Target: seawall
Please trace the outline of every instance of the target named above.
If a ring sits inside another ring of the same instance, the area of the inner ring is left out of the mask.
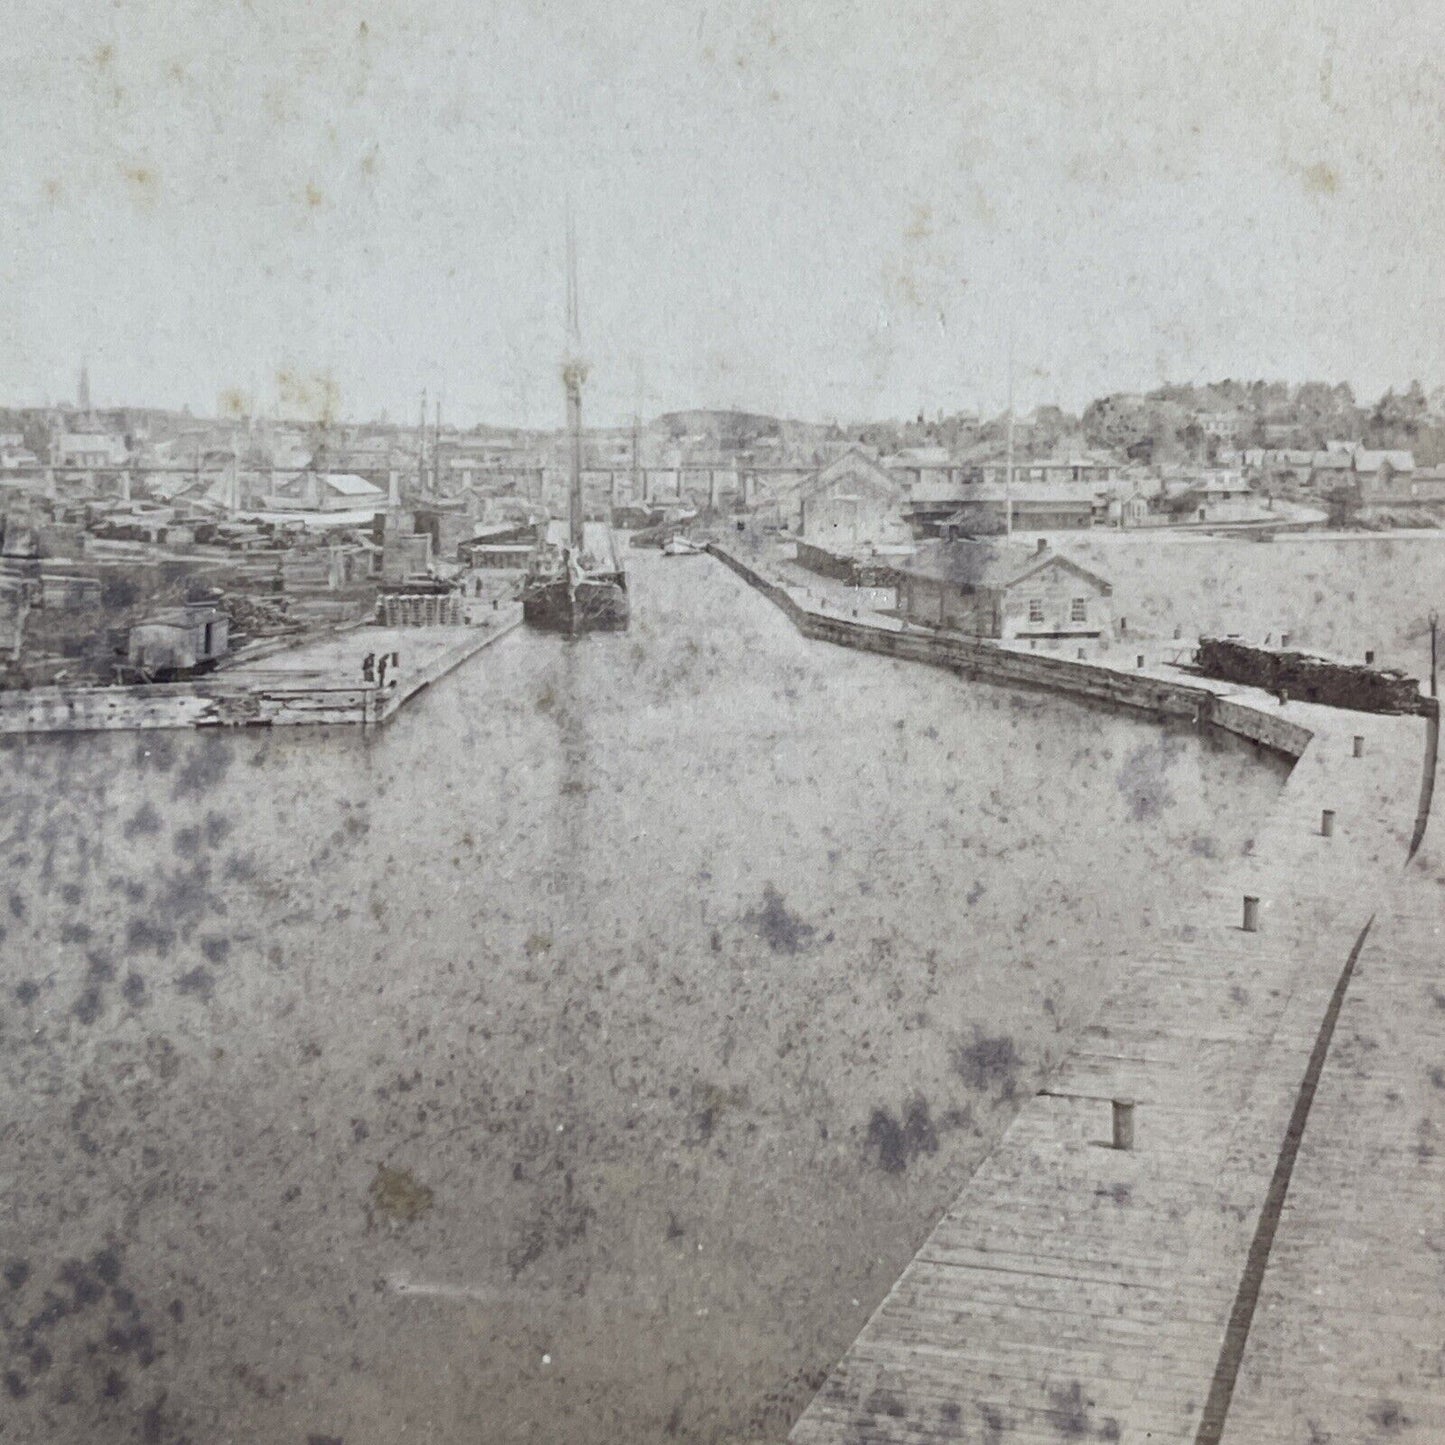
[[[1311,730],[1259,707],[1227,697],[1208,686],[1047,655],[1019,652],[985,641],[934,633],[897,629],[825,615],[800,606],[788,591],[718,544],[709,544],[710,553],[775,603],[806,637],[954,670],[963,676],[1043,689],[1207,726],[1239,736],[1295,760],[1305,753]]]

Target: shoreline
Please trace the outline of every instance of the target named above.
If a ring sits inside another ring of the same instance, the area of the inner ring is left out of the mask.
[[[295,666],[309,653],[321,654],[343,635],[333,632],[260,657],[252,657],[201,678],[178,683],[107,687],[45,687],[0,694],[0,735],[46,735],[108,731],[295,726],[380,726],[390,721],[414,696],[521,625],[520,614],[492,627],[405,628],[406,645],[426,648],[420,665],[403,670],[398,687],[383,690],[374,684],[325,679],[325,665],[309,673]],[[346,631],[345,640],[366,642],[366,626]],[[390,638],[403,634],[397,630],[376,629]],[[277,666],[284,659],[291,667]]]

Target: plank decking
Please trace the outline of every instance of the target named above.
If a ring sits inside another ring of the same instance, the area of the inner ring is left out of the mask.
[[[1178,936],[1133,964],[1067,1061],[1022,1112],[939,1224],[794,1428],[794,1445],[885,1445],[906,1441],[1196,1441],[1209,1406],[1226,1402],[1250,1312],[1239,1303],[1246,1264],[1263,1264],[1257,1234],[1281,1155],[1343,969],[1372,915],[1402,909],[1379,936],[1392,940],[1412,916],[1416,949],[1431,926],[1428,889],[1411,915],[1396,890],[1415,818],[1427,724],[1420,718],[1368,717],[1291,704],[1278,712],[1315,733],[1247,856],[1225,866],[1213,885],[1181,903]],[[1315,1349],[1312,1253],[1326,1255],[1318,1267],[1376,1274],[1372,1297],[1399,1337],[1395,1367],[1410,1336],[1411,1299],[1439,1298],[1442,1255],[1422,1246],[1395,1275],[1408,1300],[1397,1306],[1378,1270],[1401,1254],[1392,1224],[1372,1260],[1366,1230],[1345,1225],[1369,1214],[1372,1188],[1360,1162],[1392,1147],[1390,1183],[1412,1199],[1392,1223],[1417,1228],[1441,1196],[1434,1158],[1419,1163],[1421,1127],[1445,1150],[1445,1089],[1435,1088],[1414,1036],[1389,1089],[1409,1087],[1408,1128],[1350,1115],[1357,1134],[1336,1130],[1335,1079],[1365,1047],[1330,1053],[1318,1112],[1309,1122],[1300,1166],[1311,1185],[1291,1191],[1244,1356],[1226,1440],[1310,1440],[1278,1399],[1299,1400],[1297,1356]],[[1406,983],[1377,988],[1379,1017],[1364,1025],[1390,1051],[1389,1019],[1428,1011],[1445,1038],[1445,1007],[1437,1007],[1421,960]],[[1417,1438],[1445,1439],[1441,1408],[1399,1384],[1392,1396],[1370,1386],[1358,1406],[1425,1421]],[[1111,1099],[1136,1100],[1134,1150],[1109,1148]],[[1361,981],[1398,976],[1373,932],[1360,952]],[[1294,1351],[1259,1344],[1269,1320],[1289,1320]],[[1335,1201],[1307,1231],[1295,1219],[1315,1196]],[[1239,927],[1244,895],[1260,898],[1260,932]],[[1337,1311],[1335,1348],[1346,1349],[1354,1330]],[[1335,836],[1321,836],[1321,811],[1336,811]],[[1238,1425],[1248,1411],[1277,1432]],[[1340,1043],[1364,1016],[1347,1012]],[[1365,736],[1364,756],[1353,756],[1353,735]]]

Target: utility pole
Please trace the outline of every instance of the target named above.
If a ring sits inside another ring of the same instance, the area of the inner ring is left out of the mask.
[[[440,393],[435,404],[435,417],[432,468],[433,494],[440,497],[440,438],[441,430],[442,398]]]
[[[642,498],[640,445],[641,431],[641,413],[643,401],[643,362],[639,356],[635,361],[635,400],[632,431],[632,482],[631,499],[634,505]]]
[[[1432,698],[1438,697],[1438,665],[1437,638],[1439,618],[1438,611],[1432,609],[1428,616],[1431,639],[1430,693]]]
[[[1013,368],[1013,341],[1012,326],[1010,322],[1007,356],[1007,427],[1005,484],[1006,536],[1011,538],[1013,530],[1012,494],[1014,467],[1014,391]]]
[[[418,433],[418,493],[424,498],[426,489],[426,438],[427,394],[425,386],[421,391]]]

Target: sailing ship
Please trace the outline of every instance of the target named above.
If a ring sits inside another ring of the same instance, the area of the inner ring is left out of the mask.
[[[568,354],[562,373],[565,390],[570,447],[567,515],[564,521],[551,520],[542,527],[523,582],[521,595],[524,620],[539,628],[570,633],[627,629],[630,613],[626,574],[610,522],[586,520],[582,480],[581,389],[588,370],[580,355],[575,246],[575,239],[569,215],[567,237],[567,310]]]

